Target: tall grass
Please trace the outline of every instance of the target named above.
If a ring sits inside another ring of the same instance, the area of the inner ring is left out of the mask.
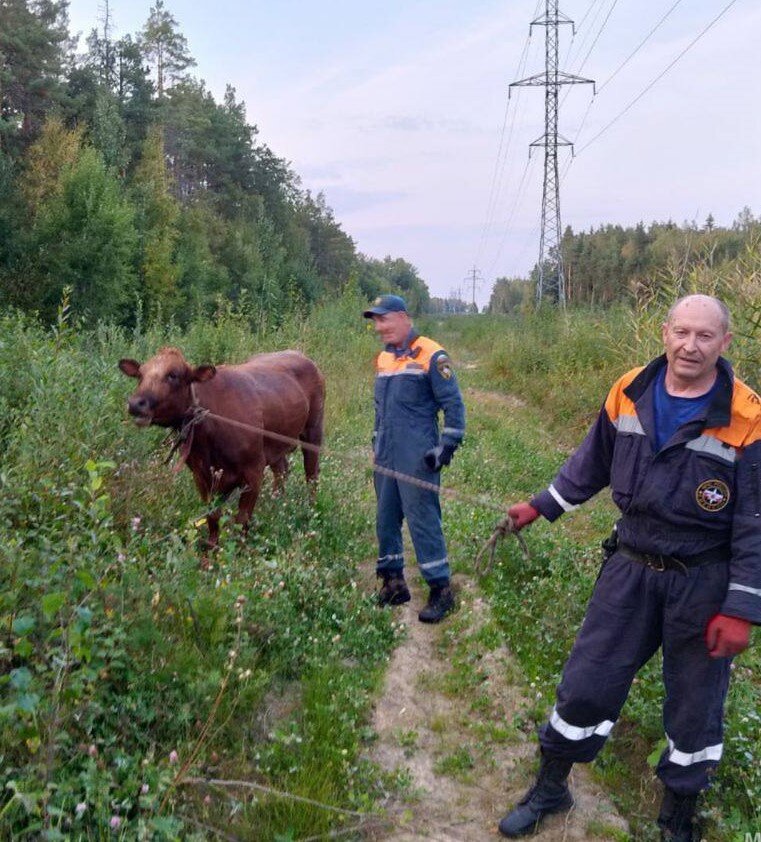
[[[370,360],[374,347],[359,316],[363,304],[350,296],[303,319],[293,319],[266,333],[242,311],[222,306],[213,319],[193,322],[188,328],[139,324],[132,332],[108,326],[83,332],[64,306],[52,331],[10,312],[0,316],[0,608],[2,664],[0,722],[0,834],[5,838],[208,838],[209,828],[234,825],[245,838],[266,840],[329,829],[342,820],[329,806],[366,810],[381,779],[359,757],[372,692],[397,632],[386,612],[378,612],[360,581],[361,566],[375,555],[369,477],[364,462],[338,461],[337,447],[368,441],[371,372],[356,378],[357,359]],[[247,541],[226,522],[223,543],[210,571],[201,570],[197,520],[205,513],[186,470],[175,476],[163,463],[162,430],[138,430],[126,419],[125,400],[133,385],[115,367],[122,355],[143,359],[165,344],[179,345],[193,362],[239,361],[257,351],[297,346],[316,357],[333,385],[328,401],[327,440],[335,455],[326,458],[317,502],[311,505],[298,467],[281,500],[264,493]],[[325,803],[325,809],[239,789],[219,790],[183,784],[185,777],[200,775],[248,780]],[[292,695],[295,701],[270,722],[266,711]]]

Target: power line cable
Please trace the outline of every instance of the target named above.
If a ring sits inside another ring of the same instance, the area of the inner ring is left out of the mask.
[[[509,151],[517,115],[518,101],[511,111],[511,121],[508,133],[507,143],[504,148],[504,157],[502,152],[508,116],[510,98],[506,104],[499,145],[492,178],[486,216],[480,239],[474,264],[478,264],[491,232],[508,158]],[[522,75],[528,56],[531,40],[531,27],[528,32],[518,64],[517,76]],[[534,16],[537,16],[542,0],[537,0]]]
[[[596,28],[598,19],[604,8],[604,3],[601,2],[591,19],[588,28],[582,31],[582,35],[577,47],[576,52],[571,61],[570,57],[566,59],[565,65],[570,68],[571,64],[576,62],[579,54],[583,51],[589,39]]]
[[[578,128],[573,142],[576,143],[583,130],[585,123],[595,99],[600,93],[635,56],[662,25],[683,0],[676,0],[671,6],[662,16],[637,46],[605,81],[600,85],[595,94],[590,100]],[[568,160],[562,175],[564,179],[573,162],[573,155]]]
[[[676,0],[673,4],[664,14],[634,50],[598,88],[597,93],[598,95],[631,60],[641,49],[644,45],[667,19],[683,0]]]
[[[506,221],[501,240],[496,253],[493,259],[487,274],[490,278],[494,273],[495,267],[499,260],[503,248],[505,244],[518,206],[523,197],[528,180],[527,179],[528,173],[532,163],[535,159],[528,157],[512,204],[511,209]]]
[[[574,26],[572,37],[569,43],[562,65],[563,67],[568,66],[570,57],[576,38],[576,32],[580,30],[584,33],[583,25],[592,9],[600,0],[592,0],[582,18],[577,26]]]
[[[584,145],[576,154],[577,156],[585,150],[618,121],[623,116],[664,76],[726,13],[738,0],[731,0],[719,13],[669,64],[663,71],[659,74],[617,115]]]
[[[619,0],[613,0],[612,4],[599,29],[592,43],[583,60],[575,72],[577,75],[580,74],[583,68],[588,60],[591,53],[597,43],[615,8]],[[569,87],[566,91],[561,102],[561,108],[570,93],[571,88]]]
[[[503,148],[508,118],[510,99],[507,99],[499,145],[492,178],[489,199],[487,205],[487,212],[477,252],[476,265],[479,263],[482,252],[491,231],[492,226],[505,166],[514,128],[518,105],[517,101],[511,112],[512,119],[503,158]],[[519,63],[519,74],[521,72],[520,68],[524,67],[527,59],[530,42],[530,32],[526,39]]]
[[[597,43],[615,8],[619,0],[613,0],[612,4],[599,29],[584,59],[576,71],[576,75],[580,74],[592,51]]]

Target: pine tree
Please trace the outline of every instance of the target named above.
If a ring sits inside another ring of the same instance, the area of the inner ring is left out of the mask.
[[[157,92],[159,99],[163,98],[166,82],[179,78],[184,70],[196,64],[189,52],[186,38],[178,30],[178,22],[164,7],[163,0],[156,0],[155,6],[151,7],[149,17],[143,28],[139,41],[143,54],[155,66]]]

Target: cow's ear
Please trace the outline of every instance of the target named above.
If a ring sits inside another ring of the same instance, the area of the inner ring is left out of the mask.
[[[204,365],[201,365],[192,370],[192,380],[195,382],[205,382],[211,379],[215,376],[216,372],[215,366],[208,364]]]
[[[138,378],[139,376],[140,363],[133,359],[124,358],[119,361],[118,366],[123,373],[131,377]]]

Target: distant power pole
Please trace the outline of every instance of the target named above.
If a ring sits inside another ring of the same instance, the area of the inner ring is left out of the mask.
[[[573,27],[573,21],[558,10],[558,0],[545,0],[545,15],[531,22],[530,29],[534,26],[545,26],[545,72],[512,83],[509,87],[526,86],[545,86],[545,133],[529,145],[529,156],[533,147],[545,147],[539,266],[539,278],[537,288],[537,304],[546,298],[561,305],[565,305],[565,285],[561,249],[562,233],[560,211],[559,180],[557,150],[559,146],[574,146],[571,142],[558,133],[558,99],[561,85],[592,83],[595,81],[559,71],[558,66],[559,24],[569,24]]]
[[[468,281],[471,285],[472,291],[472,304],[475,311],[477,311],[475,296],[477,286],[480,286],[481,276],[480,270],[479,270],[474,266],[468,273],[464,281]]]

